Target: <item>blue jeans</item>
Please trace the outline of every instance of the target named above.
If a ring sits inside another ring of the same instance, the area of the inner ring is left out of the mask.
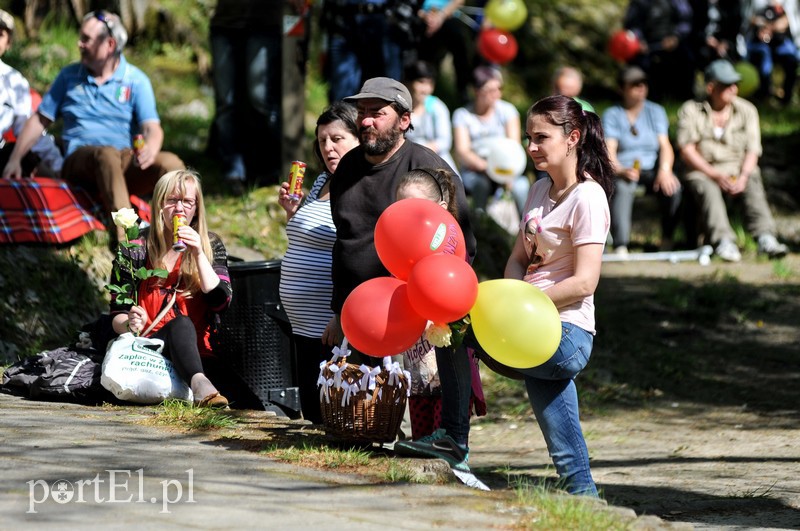
[[[774,69],[774,63],[778,63],[783,68],[784,74],[783,88],[784,92],[784,101],[791,101],[795,83],[797,78],[798,58],[798,49],[794,42],[791,38],[786,37],[781,40],[766,43],[759,41],[750,41],[747,45],[748,60],[755,66],[759,73],[760,83],[756,97],[764,98],[770,96],[771,86],[771,76]]]
[[[397,80],[402,80],[402,49],[389,35],[389,28],[385,15],[381,14],[361,14],[352,16],[351,26],[346,33],[333,32],[329,36],[328,50],[329,60],[329,101],[334,102],[358,93],[364,80],[376,77],[388,77]]]
[[[218,153],[221,159],[225,178],[245,180],[246,172],[245,155],[252,156],[265,146],[281,146],[281,115],[281,34],[220,31],[212,31],[210,40],[213,60],[213,75],[216,112],[214,123]],[[273,166],[265,170],[267,174],[277,174],[280,170],[280,158],[274,158]]]
[[[539,366],[518,371],[524,375],[529,399],[561,482],[570,494],[578,494],[598,497],[597,489],[591,474],[588,451],[580,424],[578,397],[574,379],[588,363],[593,343],[593,335],[579,327],[562,321],[562,339],[556,352],[550,360]]]
[[[469,404],[472,391],[470,359],[463,344],[457,348],[443,347],[436,347],[436,360],[440,379],[442,412],[440,428],[444,428],[448,435],[461,445],[468,446],[469,426]]]

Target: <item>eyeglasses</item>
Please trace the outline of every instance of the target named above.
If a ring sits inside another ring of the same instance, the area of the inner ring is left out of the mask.
[[[107,14],[99,10],[92,13],[93,17],[100,21],[104,24],[107,29],[109,37],[113,37],[112,27],[114,27],[115,21]]]
[[[172,197],[166,199],[166,204],[172,207],[176,206],[179,202],[182,203],[185,208],[190,209],[195,208],[197,201],[195,198],[176,198]]]

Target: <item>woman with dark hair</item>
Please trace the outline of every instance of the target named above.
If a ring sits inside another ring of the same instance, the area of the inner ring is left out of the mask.
[[[342,157],[351,149],[359,144],[356,107],[344,102],[338,102],[325,109],[318,119],[315,133],[317,140],[314,146],[316,156],[325,169],[317,178],[307,196],[297,200],[290,197],[289,182],[282,183],[279,192],[279,204],[286,210],[288,247],[281,264],[280,297],[292,327],[293,347],[297,355],[301,406],[304,418],[318,424],[322,422],[316,385],[320,362],[329,360],[331,356],[329,344],[333,344],[331,322],[334,317],[330,307],[332,292],[331,267],[333,246],[336,240],[336,230],[332,219],[329,197],[330,181]]]
[[[591,476],[588,452],[580,424],[577,392],[574,379],[588,362],[595,332],[594,293],[599,280],[603,250],[610,226],[609,199],[612,194],[615,171],[607,151],[600,119],[595,113],[585,111],[572,97],[552,96],[538,101],[527,112],[525,135],[528,141],[527,151],[538,170],[545,171],[549,177],[534,182],[525,206],[521,229],[505,270],[505,277],[524,280],[539,288],[552,300],[559,312],[562,323],[561,343],[552,358],[537,367],[518,370],[524,377],[529,399],[563,487],[570,493],[597,496],[597,489]]]
[[[134,271],[142,267],[164,269],[169,272],[167,278],[152,277],[142,282],[138,289],[138,305],[124,304],[113,298],[110,307],[114,332],[120,334],[128,331],[138,334],[154,325],[147,335],[164,341],[163,355],[172,361],[179,375],[192,388],[196,406],[221,408],[228,406],[228,401],[204,374],[200,355],[211,355],[210,335],[217,314],[228,307],[232,293],[227,266],[227,253],[221,239],[215,234],[208,231],[202,191],[198,174],[188,170],[176,170],[164,174],[155,185],[151,202],[152,224],[142,232],[142,246],[122,249],[132,260]],[[174,215],[184,215],[187,223],[178,229],[178,236],[186,245],[186,250],[181,252],[174,249],[173,219]],[[111,279],[119,285],[133,284],[133,279],[123,266],[120,279]],[[158,321],[159,314],[169,306],[167,313]],[[167,306],[174,293],[174,304]]]

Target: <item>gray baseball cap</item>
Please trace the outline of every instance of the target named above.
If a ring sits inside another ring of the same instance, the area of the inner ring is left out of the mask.
[[[375,77],[365,81],[359,93],[355,95],[343,98],[345,102],[355,103],[359,99],[379,99],[391,103],[396,103],[400,108],[406,112],[410,112],[412,99],[410,94],[406,86],[400,82],[390,78],[382,77]]]
[[[735,69],[732,63],[723,59],[712,61],[705,70],[704,76],[707,83],[713,82],[717,82],[728,85],[737,83],[741,80],[741,76]]]

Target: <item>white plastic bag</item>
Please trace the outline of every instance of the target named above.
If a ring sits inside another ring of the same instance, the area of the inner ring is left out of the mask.
[[[171,362],[162,355],[163,341],[158,339],[137,337],[130,333],[124,333],[109,345],[102,367],[101,385],[121,400],[144,404],[157,404],[168,398],[175,398],[190,401],[193,399],[191,390],[178,374]]]
[[[510,192],[499,187],[497,193],[489,200],[486,212],[497,224],[511,234],[516,235],[520,229],[520,215],[513,197]]]

